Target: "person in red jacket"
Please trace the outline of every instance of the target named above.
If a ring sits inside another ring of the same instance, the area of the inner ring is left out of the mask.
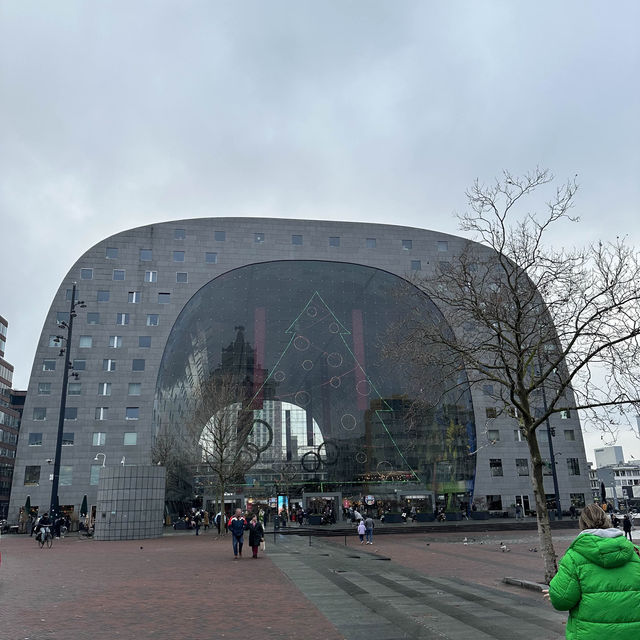
[[[234,516],[231,517],[228,522],[228,529],[232,534],[232,542],[234,555],[234,559],[242,558],[242,551],[244,538],[243,537],[245,529],[248,527],[246,520],[242,515],[241,509],[237,508]]]

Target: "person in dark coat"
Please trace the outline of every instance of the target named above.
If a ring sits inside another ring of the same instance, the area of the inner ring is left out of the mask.
[[[249,545],[251,546],[253,554],[252,558],[257,558],[259,546],[264,537],[264,528],[261,522],[258,521],[257,515],[253,515],[248,525],[249,535]]]
[[[626,538],[627,536],[630,541],[632,541],[631,530],[632,532],[632,523],[630,518],[628,514],[625,514],[624,518],[623,519],[623,530]]]
[[[227,525],[228,529],[232,534],[232,540],[234,556],[234,559],[238,559],[238,557],[242,557],[242,551],[244,538],[243,538],[245,529],[248,527],[245,519],[242,515],[242,511],[239,508],[235,510],[235,514],[229,521]]]

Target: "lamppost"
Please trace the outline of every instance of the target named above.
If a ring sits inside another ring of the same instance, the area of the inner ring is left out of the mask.
[[[106,463],[106,454],[105,454],[101,452],[97,453],[94,459],[94,461],[99,461],[99,456],[103,456],[102,465],[102,467],[105,467]]]
[[[72,367],[72,362],[70,358],[70,349],[73,326],[73,321],[76,316],[76,307],[85,307],[84,301],[76,301],[76,284],[74,281],[72,290],[68,323],[63,321],[58,324],[59,328],[66,329],[66,337],[62,336],[57,336],[57,340],[66,340],[66,346],[61,347],[59,355],[64,357],[63,373],[56,445],[54,460],[50,506],[50,513],[52,518],[59,517],[59,505],[58,492],[64,423],[66,408],[66,400],[69,372]],[[73,376],[77,379],[78,375],[76,372]]]

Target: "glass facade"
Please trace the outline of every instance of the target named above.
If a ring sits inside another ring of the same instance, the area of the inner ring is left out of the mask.
[[[401,492],[434,494],[447,501],[463,499],[473,491],[476,437],[471,398],[464,374],[459,374],[455,393],[446,392],[452,385],[436,376],[428,380],[410,365],[385,358],[383,346],[406,310],[394,294],[406,281],[379,269],[351,264],[316,261],[278,261],[245,266],[224,274],[204,286],[181,311],[168,340],[158,377],[154,420],[156,433],[179,432],[197,401],[192,390],[210,378],[232,373],[249,391],[243,411],[252,412],[251,426],[239,439],[254,462],[241,484],[264,486],[267,494],[284,478],[291,496],[301,492],[334,491],[345,497],[367,494],[390,504]],[[440,323],[444,318],[426,295],[422,299],[424,315]]]

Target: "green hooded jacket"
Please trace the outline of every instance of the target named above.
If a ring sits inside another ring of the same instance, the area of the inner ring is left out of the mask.
[[[550,582],[549,595],[554,608],[569,611],[566,633],[567,640],[640,640],[640,557],[636,554],[633,544],[625,538],[619,529],[585,529],[571,544],[560,563],[558,573]]]

